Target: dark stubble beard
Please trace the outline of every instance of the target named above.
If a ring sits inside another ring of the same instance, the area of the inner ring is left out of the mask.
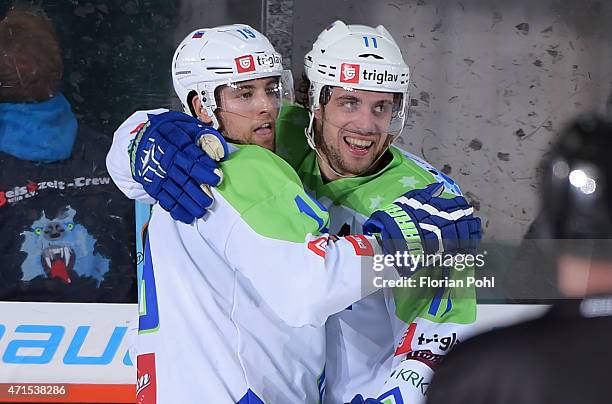
[[[343,175],[358,176],[367,174],[373,171],[378,164],[373,164],[379,156],[377,156],[363,169],[356,172],[349,168],[338,150],[331,149],[324,140],[323,131],[323,126],[325,123],[315,124],[315,144],[316,146],[327,161],[327,164],[335,171]]]
[[[326,160],[326,162],[332,169],[332,170],[344,175],[347,174],[354,174],[347,170],[343,159],[339,152],[330,148],[324,140],[323,134],[323,123],[315,129],[315,145],[319,148],[320,152]]]

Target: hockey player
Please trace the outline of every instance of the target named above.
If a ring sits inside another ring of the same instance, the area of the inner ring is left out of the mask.
[[[310,123],[302,108],[286,108],[278,123],[278,150],[297,170],[305,184],[331,211],[331,226],[337,231],[358,230],[370,214],[411,190],[444,181],[447,199],[460,191],[456,185],[426,163],[395,148],[387,149],[393,137],[398,135],[403,125],[407,101],[408,69],[395,42],[383,27],[347,26],[338,21],[321,34],[307,63],[307,73],[312,82],[313,95],[318,85],[319,94],[313,97]],[[423,400],[432,364],[463,337],[465,328],[475,319],[475,304],[472,293],[454,300],[450,290],[431,290],[424,294],[395,300],[389,291],[386,296],[381,292],[350,307],[328,323],[328,382],[328,402],[348,402],[358,391],[376,397],[394,365],[400,365],[380,398],[401,396]],[[309,68],[308,63],[338,68],[336,76],[324,81]],[[191,201],[184,205],[179,198],[169,198],[171,209],[183,206],[185,212],[190,211]],[[480,230],[475,220],[474,226],[455,238],[477,237]],[[449,200],[432,196],[430,191],[429,199],[442,209]],[[296,134],[307,127],[310,145],[316,149],[309,152],[305,138]],[[133,184],[124,187],[133,189],[132,197],[144,196],[141,188]],[[125,169],[114,170],[110,169],[130,183]],[[343,62],[351,64],[354,70],[343,70]],[[151,185],[136,175],[135,179],[147,187]],[[368,38],[371,49],[364,49],[364,37]],[[331,60],[323,61],[317,57],[323,53]],[[111,151],[109,165],[114,160],[113,155],[120,153]],[[116,139],[122,137],[122,128],[116,133]],[[210,217],[220,216],[216,208]],[[410,371],[412,376],[399,383]],[[225,176],[231,175],[224,166]],[[171,168],[173,161],[166,161]],[[455,197],[452,202],[463,200]]]
[[[550,238],[542,241],[542,252],[555,262],[557,283],[560,294],[567,300],[558,300],[542,318],[496,330],[474,337],[451,354],[433,378],[428,403],[434,404],[537,403],[609,403],[612,396],[612,348],[609,341],[612,329],[612,174],[609,152],[612,147],[612,120],[590,115],[573,121],[555,142],[548,157],[543,161],[540,194],[541,210],[540,225],[545,227]]]
[[[295,167],[306,188],[327,207],[331,219],[330,229],[341,234],[360,229],[366,218],[406,192],[440,182],[444,183],[445,197],[450,198],[461,194],[458,186],[449,178],[419,158],[389,145],[403,128],[408,99],[409,72],[399,48],[387,30],[380,26],[375,29],[336,21],[322,32],[305,58],[304,67],[309,83],[308,99],[309,115],[307,121],[298,107],[284,113],[280,120],[277,140],[279,152]],[[391,402],[423,402],[433,368],[452,347],[470,333],[470,326],[475,320],[476,303],[472,289],[400,289],[379,291],[329,319],[327,323],[327,379],[326,402],[347,403],[357,393]],[[355,129],[372,127],[371,114],[390,102],[393,106],[393,118],[390,122],[387,138],[376,137],[371,131]],[[303,139],[288,135],[305,127],[309,149]],[[385,91],[390,97],[371,104],[372,96]],[[458,278],[468,276],[470,271],[459,272],[451,271],[448,276]],[[432,277],[445,277],[444,270],[426,273]],[[444,238],[454,238],[448,232]]]
[[[328,225],[326,210],[304,192],[295,172],[278,157],[261,147],[237,145],[254,143],[273,149],[274,120],[282,101],[280,57],[261,34],[247,26],[228,26],[192,32],[178,48],[173,61],[174,85],[186,109],[234,141],[230,158],[221,166],[230,179],[214,190],[216,201],[213,214],[190,225],[180,223],[158,207],[153,210],[146,250],[138,344],[139,392],[144,396],[156,393],[160,402],[193,402],[203,398],[210,402],[317,402],[324,387],[325,339],[325,319],[375,290],[371,280],[372,256],[378,249],[375,239],[359,235],[336,239],[323,233]],[[197,182],[219,183],[219,174],[211,174],[212,161],[193,146],[204,132],[204,148],[216,139],[213,130],[184,115],[159,110],[135,114],[117,131],[108,166],[119,186],[132,197],[144,194],[121,176],[131,164],[125,151],[129,148],[133,173],[176,217],[205,206],[194,201]],[[460,215],[470,223],[475,222],[467,209]],[[227,154],[226,148],[216,148],[212,154]]]

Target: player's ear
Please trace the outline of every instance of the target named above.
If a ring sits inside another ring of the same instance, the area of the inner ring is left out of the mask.
[[[195,95],[192,99],[192,106],[198,118],[199,119],[204,123],[208,125],[212,124],[212,118],[208,115],[206,111],[203,107],[200,98],[196,96]]]

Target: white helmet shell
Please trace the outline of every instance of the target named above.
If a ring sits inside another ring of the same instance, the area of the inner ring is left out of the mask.
[[[213,127],[218,128],[219,122],[214,113],[217,108],[215,97],[215,90],[220,86],[233,82],[237,82],[273,76],[281,76],[283,72],[281,55],[277,53],[266,37],[248,25],[236,24],[206,29],[199,29],[192,32],[181,42],[174,53],[172,65],[172,73],[174,89],[181,102],[186,113],[191,114],[189,106],[189,96],[194,90],[200,98],[201,102],[207,113],[213,120]]]
[[[381,24],[375,28],[362,25],[347,25],[341,21],[336,21],[326,28],[318,37],[313,45],[313,49],[305,55],[304,62],[305,72],[311,83],[309,96],[311,111],[318,106],[322,89],[326,85],[352,88],[362,90],[399,93],[403,94],[404,104],[408,98],[409,68],[404,62],[400,49],[388,31]]]

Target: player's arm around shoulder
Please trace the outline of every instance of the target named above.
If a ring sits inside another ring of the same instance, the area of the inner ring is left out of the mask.
[[[379,248],[373,237],[358,236],[340,238],[327,234],[328,214],[324,207],[305,192],[297,175],[286,162],[267,150],[254,146],[241,146],[222,166],[227,180],[214,190],[216,202],[211,213],[198,223],[198,230],[205,239],[219,237],[219,231],[215,231],[214,221],[218,221],[225,239],[221,253],[232,268],[239,271],[249,279],[269,306],[290,326],[322,325],[327,317],[339,311],[375,290],[375,286],[362,285],[363,270],[372,273],[373,256]],[[221,216],[227,219],[219,222]]]
[[[128,198],[152,204],[156,201],[146,193],[141,184],[135,181],[132,175],[132,171],[129,152],[134,148],[134,141],[135,141],[149,119],[149,115],[158,115],[169,110],[161,109],[136,111],[121,124],[118,129],[114,132],[112,144],[106,158],[106,163],[109,174],[117,186]]]

